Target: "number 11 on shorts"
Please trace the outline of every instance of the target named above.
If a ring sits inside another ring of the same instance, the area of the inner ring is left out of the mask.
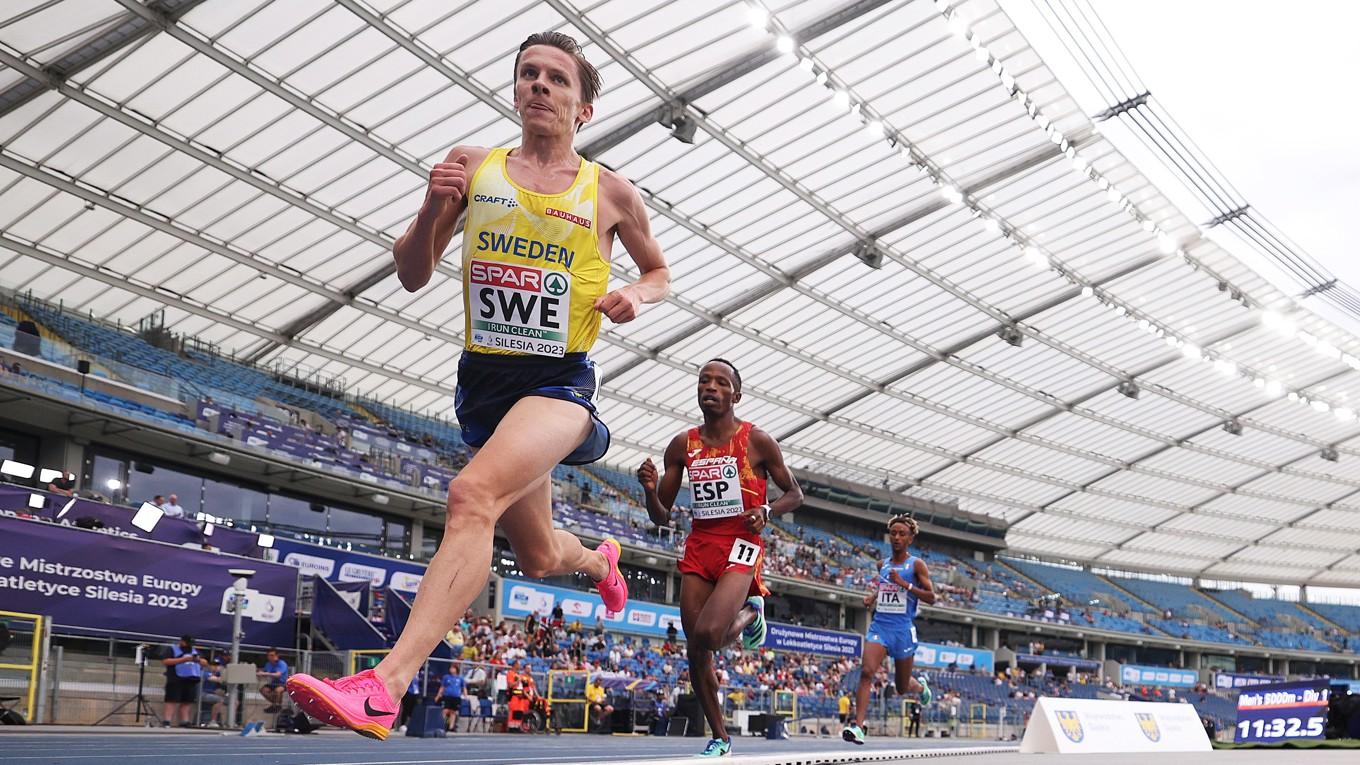
[[[760,549],[758,546],[744,539],[736,539],[729,555],[729,563],[749,566],[753,566]]]

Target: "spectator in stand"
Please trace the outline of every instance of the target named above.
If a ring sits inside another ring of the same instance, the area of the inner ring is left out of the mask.
[[[466,637],[462,625],[456,625],[445,635],[445,640],[453,650],[455,656],[461,656],[466,644]]]
[[[269,715],[280,711],[285,692],[285,685],[289,672],[289,666],[280,656],[277,648],[269,648],[266,654],[266,660],[262,668],[256,671],[257,676],[261,681],[260,693],[269,703],[264,712]]]
[[[613,710],[612,706],[607,703],[607,693],[603,687],[601,678],[598,674],[584,692],[589,706],[590,724],[591,729],[599,729],[602,725],[606,725]]]
[[[75,484],[75,476],[70,473],[63,473],[54,478],[47,486],[47,491],[68,497],[73,496]]]
[[[165,504],[161,507],[166,517],[175,518],[182,518],[186,515],[184,508],[178,504],[178,496],[172,493]]]
[[[184,634],[178,643],[165,650],[160,661],[166,668],[165,704],[162,726],[167,727],[177,724],[181,727],[191,727],[190,713],[197,705],[202,669],[206,662],[194,648],[195,639],[192,635]]]
[[[486,669],[479,665],[474,667],[467,679],[467,691],[472,695],[478,697],[483,697],[487,696],[487,689],[488,678]]]
[[[154,506],[158,508],[162,508],[165,504],[165,499],[163,495],[158,494],[153,497],[150,503]]]
[[[226,658],[225,654],[217,653],[207,670],[202,682],[202,694],[200,698],[200,710],[203,705],[210,705],[210,711],[208,727],[225,727],[224,713],[225,687],[222,682],[221,674],[225,665]]]

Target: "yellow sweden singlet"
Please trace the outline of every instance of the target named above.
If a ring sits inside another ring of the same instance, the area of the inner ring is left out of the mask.
[[[593,309],[594,301],[606,292],[610,265],[601,258],[598,247],[599,165],[584,160],[571,187],[561,194],[539,194],[516,185],[509,177],[505,164],[509,149],[493,149],[474,176],[469,187],[462,256],[467,350],[485,353],[560,357],[567,353],[590,351],[597,337],[602,315]]]

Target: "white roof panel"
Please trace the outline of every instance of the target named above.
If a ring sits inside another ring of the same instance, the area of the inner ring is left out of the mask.
[[[991,0],[971,0],[956,7],[989,53],[984,62],[931,3],[790,1],[773,8],[770,31],[820,29],[801,37],[797,57],[776,55],[773,35],[750,25],[744,3],[655,1],[557,5],[527,1],[377,0],[351,9],[325,1],[200,3],[163,30],[111,0],[53,0],[0,11],[0,146],[0,285],[129,325],[160,309],[173,330],[343,378],[351,391],[448,417],[464,325],[457,236],[427,288],[408,294],[393,277],[390,247],[420,205],[429,166],[456,144],[515,145],[510,65],[526,30],[558,29],[577,36],[606,83],[577,145],[637,185],[673,274],[673,295],[628,325],[605,325],[593,354],[604,376],[599,407],[619,440],[609,459],[630,468],[695,417],[693,370],[715,355],[734,359],[747,381],[741,412],[781,439],[792,463],[875,486],[883,481],[957,499],[963,508],[1021,522],[1008,537],[1014,550],[1137,568],[1243,577],[1278,559],[1281,575],[1360,585],[1360,563],[1309,567],[1297,556],[1306,545],[1353,544],[1357,528],[1360,376],[1341,354],[1360,355],[1360,340],[1300,311],[1288,318],[1303,335],[1261,326],[1262,308],[1285,297],[1211,239],[1206,238],[1090,121],[1004,12]],[[1163,257],[1144,219],[1180,238],[1191,257]],[[679,106],[697,128],[692,145],[671,139],[671,113]],[[637,269],[619,247],[610,286],[633,280]],[[972,207],[945,202],[931,173],[964,191]],[[1076,172],[1062,141],[1098,174]],[[1114,390],[1126,379],[1140,389],[1136,400]],[[862,107],[840,104],[827,79]],[[1004,69],[1027,103],[997,75]]]

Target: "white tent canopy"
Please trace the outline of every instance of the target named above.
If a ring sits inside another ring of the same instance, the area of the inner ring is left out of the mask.
[[[693,373],[713,355],[735,359],[747,384],[740,414],[779,438],[793,466],[919,495],[955,497],[963,508],[1007,520],[1012,550],[1109,566],[1226,579],[1360,586],[1360,426],[1347,396],[1360,393],[1358,340],[1303,312],[1187,221],[1099,132],[993,1],[811,0],[776,3],[652,1],[250,0],[30,0],[6,5],[0,30],[0,285],[125,323],[164,308],[168,326],[254,360],[296,363],[344,380],[349,391],[448,416],[463,325],[457,236],[429,286],[411,295],[397,283],[389,249],[419,207],[429,169],[453,144],[513,145],[519,132],[510,100],[511,59],[527,33],[557,28],[580,39],[606,82],[578,148],[637,183],[672,268],[674,294],[629,325],[606,326],[594,355],[603,370],[602,414],[615,436],[608,463],[632,466],[694,420]],[[620,284],[637,273],[622,256],[613,268]]]

